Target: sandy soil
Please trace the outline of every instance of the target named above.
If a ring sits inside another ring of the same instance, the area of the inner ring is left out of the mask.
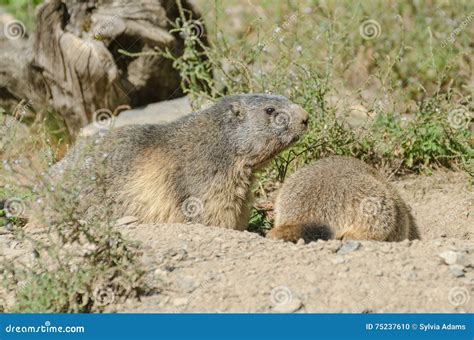
[[[122,227],[126,235],[143,243],[143,261],[148,271],[147,280],[162,287],[161,293],[123,304],[109,307],[108,311],[127,312],[474,312],[474,237],[473,194],[467,187],[467,177],[462,173],[439,172],[432,176],[407,178],[395,183],[403,196],[412,207],[423,237],[421,241],[405,241],[400,243],[360,242],[321,241],[298,245],[265,239],[254,233],[233,231],[198,225],[130,225]]]
[[[437,172],[431,177],[416,176],[395,182],[402,195],[411,206],[420,228],[423,240],[392,243],[366,241],[362,242],[320,241],[307,244],[293,244],[266,239],[254,233],[235,231],[200,225],[148,225],[126,224],[119,227],[128,237],[141,242],[143,253],[141,260],[147,271],[146,278],[149,284],[160,288],[160,292],[121,304],[110,304],[105,310],[110,312],[312,312],[474,312],[474,194],[467,186],[468,180],[466,174],[451,172]],[[0,247],[6,256],[18,254],[22,247],[6,233],[0,234]]]

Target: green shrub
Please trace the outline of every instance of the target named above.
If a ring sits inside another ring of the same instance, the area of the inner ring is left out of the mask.
[[[24,251],[22,255],[14,257],[2,254],[0,261],[0,274],[1,279],[0,295],[3,299],[0,304],[0,309],[7,312],[50,312],[54,313],[102,311],[107,305],[140,295],[149,288],[144,282],[144,272],[138,261],[140,254],[138,244],[125,239],[116,226],[109,209],[104,210],[101,215],[105,221],[85,220],[78,210],[79,199],[76,194],[65,189],[61,183],[49,178],[44,171],[54,160],[54,153],[42,134],[35,135],[34,141],[27,139],[18,140],[15,136],[14,127],[9,127],[6,134],[0,136],[0,154],[5,158],[0,168],[0,197],[8,199],[0,209],[0,226],[8,230]],[[35,152],[36,160],[43,160],[43,164],[35,164],[29,157],[31,152]],[[31,149],[34,144],[43,146],[35,151]],[[8,303],[3,295],[10,297],[14,303]],[[25,226],[24,216],[29,216],[29,223]],[[97,180],[101,178],[99,173]]]

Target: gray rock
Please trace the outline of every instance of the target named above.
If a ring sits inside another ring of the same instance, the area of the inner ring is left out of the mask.
[[[337,252],[338,254],[343,255],[348,254],[356,250],[360,247],[361,243],[358,241],[350,241],[346,243],[342,245],[342,246]]]
[[[452,274],[457,277],[462,277],[465,275],[464,270],[464,266],[456,264],[453,264],[449,266],[449,268]]]
[[[449,250],[450,251],[446,251],[439,254],[438,255],[444,262],[446,264],[450,265],[457,264],[463,266],[469,265],[466,257],[461,253],[455,251]]]
[[[150,104],[144,107],[122,111],[119,116],[114,118],[113,128],[115,128],[127,125],[142,124],[161,124],[170,122],[192,112],[192,109],[188,97],[183,97],[181,98]],[[80,131],[80,136],[89,136],[94,134],[99,131],[99,127],[93,124],[89,124]]]

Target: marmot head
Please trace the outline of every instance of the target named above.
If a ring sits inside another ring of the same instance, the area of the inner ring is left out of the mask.
[[[286,148],[294,142],[307,130],[309,114],[298,105],[293,103],[283,96],[266,94],[245,94],[234,96],[226,97],[223,102],[228,107],[227,114],[229,114],[232,121],[232,131],[228,131],[237,150],[238,155],[243,156],[246,162],[254,168],[259,168],[281,151]]]

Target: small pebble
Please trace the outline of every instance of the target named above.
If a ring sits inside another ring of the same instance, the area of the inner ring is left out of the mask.
[[[324,249],[331,252],[337,252],[341,247],[341,243],[340,241],[336,241],[332,240],[330,241],[325,241]]]
[[[410,247],[411,243],[410,240],[406,239],[398,243],[401,245],[406,247]]]
[[[408,272],[407,279],[407,280],[412,281],[416,280],[418,276],[416,272],[412,271],[409,274]]]
[[[467,265],[467,260],[465,256],[461,253],[450,250],[446,251],[439,254],[438,255],[442,260],[443,258],[444,263],[450,265],[457,264],[463,266]]]
[[[292,300],[287,303],[283,304],[276,305],[273,309],[274,312],[279,313],[291,313],[295,312],[301,308],[302,304],[301,300],[297,299],[298,298],[293,298]]]
[[[361,243],[358,241],[350,241],[342,245],[342,246],[337,252],[338,254],[343,255],[350,253],[356,250],[360,247]]]
[[[305,241],[304,240],[300,238],[297,242],[296,245],[305,245]]]
[[[345,262],[345,259],[343,257],[339,256],[338,256],[332,260],[332,263],[337,264],[341,264]]]
[[[464,266],[455,264],[451,265],[450,264],[449,268],[452,274],[456,277],[462,277],[465,275],[464,270]]]

